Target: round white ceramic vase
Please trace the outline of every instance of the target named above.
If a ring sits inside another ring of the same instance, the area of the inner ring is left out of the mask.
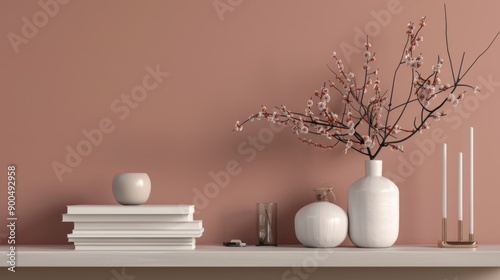
[[[151,188],[151,182],[149,177],[147,173],[117,173],[114,177],[112,185],[113,196],[118,203],[125,205],[140,205],[145,203],[148,199],[150,194]]]
[[[382,247],[390,247],[396,242],[399,232],[399,191],[397,186],[390,180],[382,176],[382,160],[367,160],[365,163],[365,176],[352,184],[348,192],[349,237],[354,244],[359,247],[377,248]]]
[[[295,217],[295,233],[298,240],[304,245],[309,247],[324,248],[335,247],[342,243],[347,236],[348,224],[348,220],[347,215],[342,208],[328,201],[317,201],[301,208],[297,213]]]

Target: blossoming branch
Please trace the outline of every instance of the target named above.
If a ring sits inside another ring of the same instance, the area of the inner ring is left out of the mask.
[[[362,72],[360,79],[352,71],[348,71],[341,59],[333,51],[332,58],[337,70],[330,69],[334,77],[315,92],[313,97],[306,101],[306,106],[303,113],[291,111],[284,105],[277,107],[270,112],[266,106],[262,106],[260,111],[251,115],[243,122],[236,122],[234,131],[241,131],[248,121],[265,119],[276,124],[291,127],[292,131],[298,135],[301,142],[324,149],[331,149],[342,143],[345,154],[350,150],[354,150],[374,160],[382,148],[388,147],[392,150],[403,151],[402,142],[430,128],[430,119],[437,121],[446,115],[441,109],[446,105],[457,106],[464,97],[468,89],[477,94],[479,88],[461,82],[480,57],[489,49],[499,35],[498,32],[486,49],[476,57],[472,64],[466,69],[463,64],[465,55],[464,51],[457,73],[455,73],[449,49],[446,7],[445,8],[445,31],[446,47],[453,81],[443,82],[441,76],[445,62],[444,58],[438,57],[436,62],[425,75],[423,70],[424,56],[416,51],[425,38],[420,33],[426,25],[424,16],[417,24],[409,22],[406,29],[406,41],[400,57],[400,61],[394,72],[390,86],[385,91],[379,76],[379,69],[371,70],[376,58],[370,42],[366,39]],[[399,72],[405,67],[410,68],[411,84],[401,103],[396,103],[396,91],[395,87]],[[402,125],[405,114],[411,106],[417,106],[419,113],[412,117],[413,125],[406,127]],[[324,144],[299,136],[311,135],[333,141],[333,144]],[[330,108],[334,107],[341,108],[336,112]]]

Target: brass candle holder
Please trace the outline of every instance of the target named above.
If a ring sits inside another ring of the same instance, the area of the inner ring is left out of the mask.
[[[447,218],[442,218],[442,240],[438,241],[438,246],[442,248],[476,248],[478,247],[478,243],[474,240],[474,234],[470,233],[469,234],[469,240],[464,242],[463,237],[463,221],[461,220],[458,221],[458,241],[448,241],[447,238]]]

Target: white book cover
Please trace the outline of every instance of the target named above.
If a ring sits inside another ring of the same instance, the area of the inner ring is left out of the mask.
[[[134,230],[73,230],[72,233],[76,235],[121,235],[125,234],[140,235],[146,235],[144,236],[153,235],[158,235],[162,234],[180,236],[188,235],[191,236],[200,235],[200,237],[204,230],[202,227],[202,229],[184,230],[164,230],[160,229],[158,230],[140,230],[142,229]]]
[[[67,235],[68,238],[77,237],[88,237],[101,238],[105,237],[126,238],[156,238],[154,237],[162,238],[160,237],[169,238],[167,237],[177,238],[190,237],[197,238],[202,236],[202,232],[197,232],[199,233],[181,234],[171,234],[173,233],[163,234],[76,234],[72,233]]]
[[[115,214],[119,215],[124,214],[156,214],[169,215],[190,214],[194,213],[194,205],[126,205],[68,205],[67,208],[67,214]]]
[[[173,215],[156,215],[133,214],[127,215],[123,214],[119,215],[109,214],[104,215],[94,214],[62,214],[62,222],[75,222],[73,223],[82,222],[176,222],[193,221],[193,214],[183,215],[185,214]]]
[[[115,242],[109,242],[111,243],[105,242],[74,242],[75,247],[76,246],[190,246],[195,245],[195,242],[189,242],[185,243],[181,242],[121,242],[123,243]]]
[[[163,238],[165,237],[160,238],[156,237],[157,238],[125,238],[107,237],[103,238],[81,237],[71,237],[67,239],[70,242],[92,242],[107,243],[111,244],[116,243],[125,243],[138,242],[145,243],[149,242],[154,243],[159,243],[163,242],[170,243],[195,243],[196,239],[191,237],[185,238]]]
[[[136,229],[145,230],[188,230],[201,229],[203,228],[201,219],[196,221],[176,222],[74,222],[74,230],[138,230]]]
[[[83,251],[167,251],[176,250],[174,251],[183,250],[195,250],[195,245],[191,245],[185,246],[181,245],[177,246],[132,246],[123,245],[119,246],[80,246],[76,245],[74,250]]]

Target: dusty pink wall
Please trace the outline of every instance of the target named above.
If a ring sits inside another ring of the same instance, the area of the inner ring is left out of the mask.
[[[356,48],[355,41],[358,30],[370,29],[383,81],[388,81],[403,41],[406,23],[427,15],[424,48],[429,67],[438,53],[444,54],[443,25],[443,1],[246,1],[240,0],[172,1],[62,1],[49,7],[51,15],[46,17],[38,1],[0,1],[0,77],[2,85],[0,167],[5,170],[8,164],[17,164],[18,242],[25,244],[64,244],[72,225],[61,223],[61,216],[68,204],[115,204],[110,188],[113,175],[118,172],[148,172],[154,184],[149,204],[195,203],[200,211],[195,217],[204,221],[205,233],[198,243],[211,244],[234,238],[255,242],[255,202],[272,201],[279,203],[279,243],[296,243],[292,219],[299,208],[313,201],[312,189],[322,180],[332,183],[338,198],[338,204],[346,208],[348,186],[363,174],[363,157],[356,154],[343,155],[341,151],[323,152],[301,144],[286,132],[271,132],[267,122],[253,123],[237,134],[232,132],[234,122],[245,118],[264,104],[270,106],[284,104],[301,110],[311,93],[331,77],[325,65],[334,49],[342,55],[341,46]],[[496,147],[500,120],[497,116],[500,73],[497,68],[500,46],[499,41],[468,75],[468,83],[480,85],[483,91],[479,96],[468,95],[457,111],[450,111],[448,122],[432,123],[433,128],[405,143],[405,154],[383,152],[384,171],[398,176],[401,199],[401,228],[398,243],[434,244],[440,237],[440,141],[445,138],[449,146],[450,162],[458,151],[466,151],[468,126],[476,127],[476,235],[480,243],[500,243],[500,220],[494,217],[499,211],[500,189],[496,181],[500,153]],[[467,51],[467,62],[486,45],[500,26],[500,1],[449,1],[450,39],[453,55],[458,58],[462,49]],[[66,162],[67,148],[74,149],[86,138],[82,131],[95,132],[101,125],[105,131],[82,159],[71,166]],[[227,169],[228,163],[234,172],[226,186],[214,188],[211,172],[218,173]],[[145,78],[151,90],[139,96],[140,102],[121,100],[142,84]],[[53,168],[54,161],[67,165],[70,170],[59,179]],[[450,190],[450,219],[456,219],[456,192]],[[6,187],[1,190],[1,220],[6,221]],[[148,67],[168,74],[148,78]],[[32,23],[34,15],[39,28],[29,30],[23,18]],[[454,167],[450,172],[450,186],[456,183]],[[258,149],[250,143],[250,137],[260,137],[258,141]],[[6,237],[6,227],[0,227],[2,244]],[[348,56],[343,61],[357,62],[356,56]],[[1,171],[2,185],[6,184],[5,172]],[[200,199],[198,193],[205,193],[206,200]],[[442,136],[432,138],[433,131]]]

